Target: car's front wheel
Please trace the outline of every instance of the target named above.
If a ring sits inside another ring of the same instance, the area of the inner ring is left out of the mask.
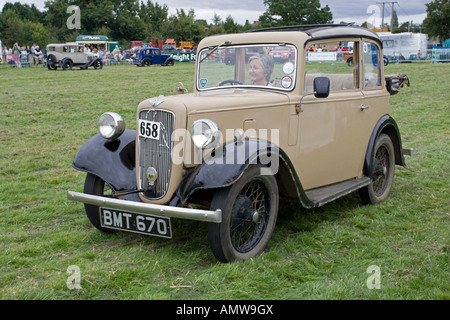
[[[208,223],[208,236],[211,249],[216,258],[222,262],[229,262],[239,260],[245,260],[254,257],[263,251],[268,243],[275,227],[278,211],[278,204],[279,200],[277,181],[273,175],[261,175],[261,165],[255,165],[249,167],[239,180],[230,187],[218,190],[214,195],[211,205],[211,209],[222,209],[222,223]]]
[[[92,195],[111,195],[112,191],[110,187],[106,184],[104,180],[92,174],[88,173],[85,180],[84,193]],[[102,227],[100,221],[100,208],[97,206],[85,204],[85,210],[88,217],[93,226],[99,230],[103,232],[110,233],[114,233],[114,230],[108,229]]]
[[[375,152],[372,159],[372,170],[373,180],[371,184],[359,190],[360,197],[364,205],[365,204],[376,204],[388,197],[392,186],[394,176],[395,162],[394,149],[393,144],[390,138],[387,134],[382,134],[376,139]]]

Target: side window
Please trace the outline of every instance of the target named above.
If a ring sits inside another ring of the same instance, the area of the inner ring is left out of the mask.
[[[313,93],[313,80],[317,77],[328,77],[330,80],[330,91],[336,91],[356,89],[359,87],[358,56],[358,42],[342,41],[334,41],[330,40],[329,42],[315,43],[306,47],[305,83],[304,88],[305,93]]]
[[[373,87],[377,87],[381,86],[381,56],[379,48],[375,43],[368,42],[364,42],[363,46],[364,74],[364,87],[367,88]]]

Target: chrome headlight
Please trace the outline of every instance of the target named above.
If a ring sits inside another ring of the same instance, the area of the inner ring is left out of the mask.
[[[218,125],[214,122],[210,120],[206,119],[201,119],[194,122],[191,128],[191,137],[194,144],[197,148],[206,149],[215,145],[220,141],[220,131]]]
[[[125,129],[125,123],[122,117],[116,113],[110,112],[106,112],[100,116],[98,125],[99,131],[102,137],[106,139],[111,141],[116,139],[121,136]]]

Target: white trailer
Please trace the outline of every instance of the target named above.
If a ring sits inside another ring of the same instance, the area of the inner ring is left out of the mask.
[[[406,60],[410,60],[425,59],[427,55],[427,38],[426,34],[418,33],[413,33],[409,32],[401,33],[394,34],[389,32],[379,32],[378,35],[382,41],[383,47],[383,53],[391,59]]]

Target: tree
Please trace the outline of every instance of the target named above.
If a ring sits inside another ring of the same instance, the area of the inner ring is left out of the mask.
[[[23,26],[24,24],[15,10],[10,8],[11,9],[4,10],[0,16],[0,35],[5,45],[11,47],[17,41],[21,46],[24,40],[23,35]]]
[[[261,16],[259,20],[262,26],[265,27],[269,24],[276,26],[284,25],[286,26],[293,25],[316,24],[332,23],[332,14],[327,4],[324,8],[320,8],[320,0],[264,0],[264,4],[268,7],[267,11]]]
[[[443,43],[450,37],[450,24],[447,22],[450,21],[450,0],[435,0],[425,5],[427,8],[427,15],[423,22],[424,30],[426,34],[430,37],[438,37],[440,42]]]
[[[225,33],[238,33],[240,29],[239,25],[235,22],[231,15],[228,15],[223,25]]]
[[[148,40],[163,38],[163,32],[165,31],[168,20],[168,8],[165,4],[162,6],[156,3],[154,5],[152,1],[147,0],[147,3],[142,3],[139,12],[139,18],[145,23],[147,30],[147,34]]]
[[[169,17],[169,19],[171,34],[176,42],[183,41],[193,41],[197,44],[204,36],[204,29],[200,23],[195,21],[195,13],[193,9],[190,9],[187,14],[183,9],[177,9],[177,15],[173,15]]]

